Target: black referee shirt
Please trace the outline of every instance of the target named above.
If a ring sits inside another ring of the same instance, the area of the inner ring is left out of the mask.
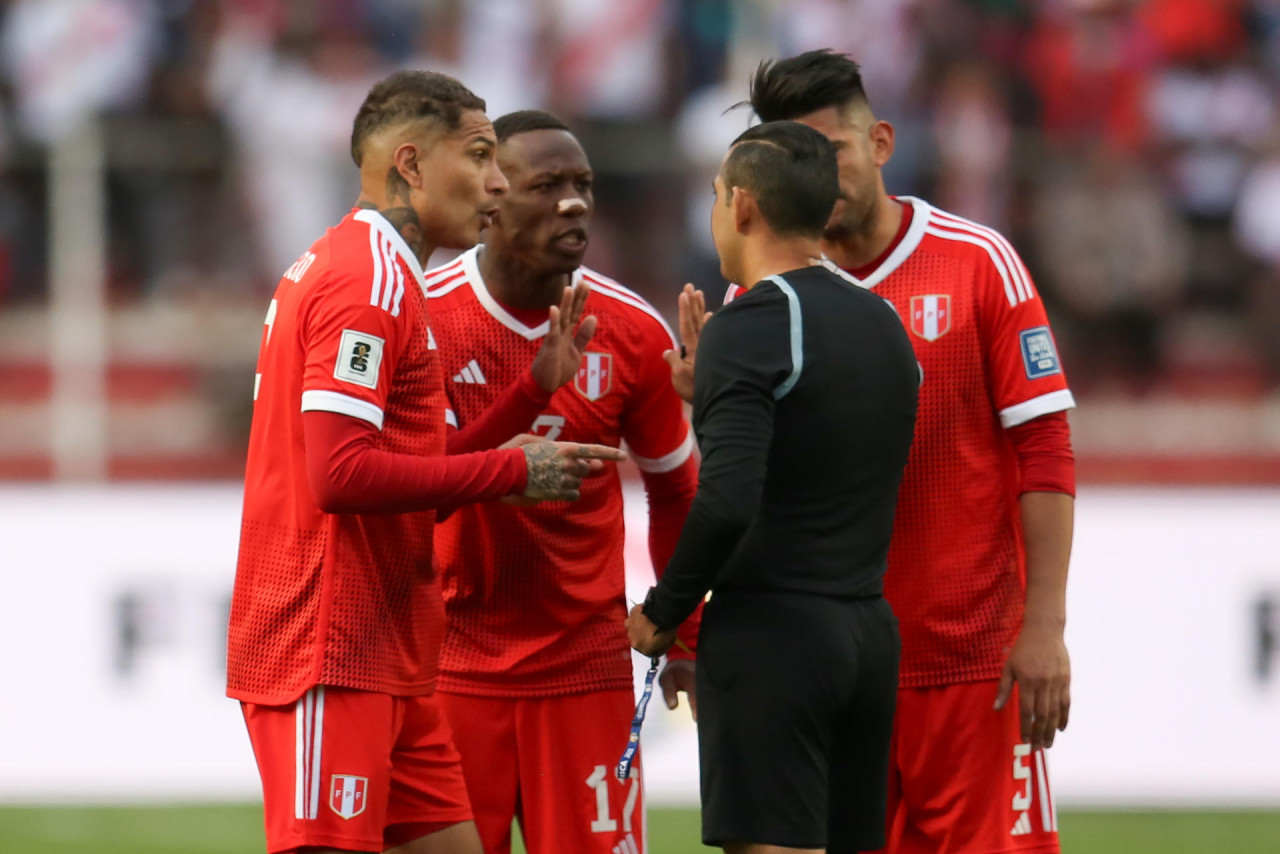
[[[801,592],[844,599],[881,595],[898,487],[912,440],[920,372],[904,327],[891,304],[820,265],[766,278],[717,313],[704,328],[697,353],[693,423],[702,456],[698,490],[671,562],[645,604],[645,613],[661,630],[676,627],[693,611],[709,589]]]

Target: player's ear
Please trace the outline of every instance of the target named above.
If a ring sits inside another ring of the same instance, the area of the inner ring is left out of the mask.
[[[880,120],[873,123],[869,132],[872,148],[873,163],[878,168],[883,167],[891,158],[895,148],[895,130],[892,124],[886,121]]]
[[[405,142],[398,146],[393,153],[393,165],[402,178],[413,188],[420,190],[423,186],[423,174],[418,146],[410,142]]]
[[[759,216],[756,201],[750,191],[740,187],[732,187],[730,204],[735,230],[740,233],[746,233],[752,220]]]

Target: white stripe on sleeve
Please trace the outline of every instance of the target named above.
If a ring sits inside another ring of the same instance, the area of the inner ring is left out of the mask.
[[[632,453],[632,457],[638,467],[642,472],[653,473],[663,473],[675,470],[686,462],[693,452],[694,442],[692,430],[686,428],[685,438],[675,450],[661,457],[655,458],[646,458]]]
[[[383,425],[384,417],[383,410],[375,405],[351,396],[329,390],[307,390],[302,393],[301,404],[301,411],[328,411],[355,417],[368,422],[381,430]]]
[[[1071,409],[1076,406],[1072,393],[1067,389],[1060,389],[1031,399],[1004,409],[998,413],[1003,427],[1007,429],[1018,426],[1042,415]]]

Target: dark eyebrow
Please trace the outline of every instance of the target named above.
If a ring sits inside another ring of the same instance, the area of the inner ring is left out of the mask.
[[[478,144],[484,145],[487,148],[491,149],[496,148],[497,143],[493,137],[479,133],[467,142],[468,147]]]
[[[583,169],[579,169],[569,166],[557,169],[549,168],[543,169],[533,173],[529,180],[534,181],[553,179],[562,179],[566,177],[583,177],[594,178],[594,172],[589,168]]]

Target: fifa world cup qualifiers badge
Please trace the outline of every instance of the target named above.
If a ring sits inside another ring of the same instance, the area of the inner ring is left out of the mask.
[[[1028,379],[1037,379],[1061,373],[1061,367],[1051,333],[1046,325],[1025,330],[1020,333],[1021,350]]]

